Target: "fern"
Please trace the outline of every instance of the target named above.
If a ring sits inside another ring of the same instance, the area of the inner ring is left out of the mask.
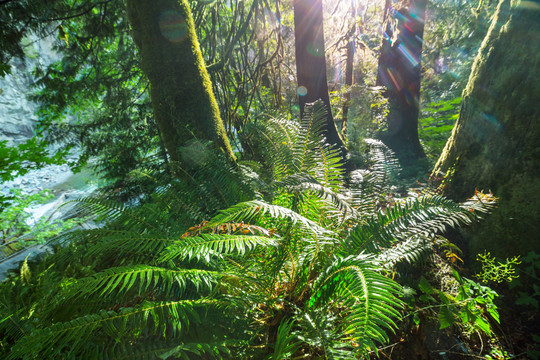
[[[478,201],[466,206],[462,206],[440,196],[426,196],[396,204],[385,212],[380,211],[377,215],[368,220],[365,225],[355,227],[345,242],[349,252],[359,253],[364,250],[376,253],[382,248],[386,248],[403,239],[421,235],[427,237],[443,232],[449,228],[471,224],[477,217],[476,213],[470,210],[474,208],[479,212],[486,212],[492,205]]]
[[[150,343],[131,345],[127,346],[121,343],[99,349],[96,349],[96,356],[90,356],[87,358],[103,358],[119,360],[141,359],[145,360],[179,358],[187,360],[191,359],[195,356],[206,357],[214,357],[218,358],[222,355],[229,355],[231,352],[230,347],[235,345],[236,341],[221,340],[219,341],[213,341],[203,342],[199,341],[178,343],[177,341],[154,341]]]
[[[267,164],[267,168],[271,169],[272,178],[269,182],[278,181],[287,176],[302,174],[308,174],[314,178],[318,178],[323,186],[336,190],[341,187],[343,180],[343,168],[341,163],[341,156],[338,149],[333,148],[326,144],[322,135],[322,130],[326,120],[326,110],[322,102],[318,101],[311,105],[306,107],[305,115],[299,124],[281,119],[271,118],[266,121],[263,126],[256,127],[255,137],[262,143],[264,157],[262,161]]]
[[[375,340],[383,344],[388,338],[385,331],[390,331],[396,326],[393,319],[399,318],[400,313],[396,310],[402,306],[397,296],[400,292],[400,286],[377,272],[372,258],[365,256],[351,256],[336,259],[313,284],[313,293],[309,304],[310,308],[332,301],[340,301],[349,308],[348,313],[344,320],[346,326],[343,332],[359,352],[363,353],[376,348]]]
[[[142,224],[147,227],[153,229],[158,229],[152,224],[147,221],[143,217],[137,216],[133,210],[128,207],[109,200],[92,197],[85,198],[74,200],[73,201],[77,203],[79,211],[92,213],[96,217],[99,222],[104,220],[109,222],[114,221],[124,223],[133,221],[137,224]]]
[[[354,207],[348,202],[348,198],[334,191],[330,188],[322,185],[314,178],[306,174],[296,174],[294,175],[288,176],[281,180],[275,182],[276,191],[283,189],[288,192],[292,193],[301,192],[307,192],[315,194],[320,198],[326,200],[336,208],[339,209],[344,216],[358,216]]]
[[[270,360],[280,360],[290,358],[300,347],[301,343],[296,337],[292,331],[293,325],[294,327],[294,322],[290,320],[283,320],[278,328],[276,343],[274,347],[274,352],[265,359]]]
[[[202,299],[198,300],[186,300],[154,303],[148,302],[143,303],[139,308],[124,308],[118,312],[102,310],[98,313],[88,315],[63,323],[58,323],[43,329],[35,330],[30,337],[23,337],[13,348],[9,357],[15,359],[21,357],[46,358],[67,357],[84,357],[87,353],[92,351],[92,345],[94,337],[101,333],[113,339],[119,340],[126,337],[135,340],[142,333],[164,337],[169,333],[174,334],[187,331],[192,323],[200,323],[201,317],[197,312],[198,308],[208,309],[209,306],[218,307],[226,305],[216,300]]]
[[[432,253],[434,246],[438,243],[435,239],[419,236],[417,237],[412,237],[399,242],[393,246],[383,250],[381,252],[377,257],[380,262],[380,266],[389,270],[395,267],[396,263],[410,263],[410,264],[422,262],[428,255]]]
[[[80,209],[100,215],[102,229],[68,231],[50,243],[58,252],[31,266],[29,279],[14,278],[8,285],[3,283],[0,307],[0,339],[10,344],[12,350],[1,354],[13,359],[24,358],[260,358],[275,359],[299,356],[334,359],[349,359],[364,356],[386,341],[401,316],[400,286],[386,275],[399,263],[423,261],[448,228],[470,224],[491,209],[495,198],[478,192],[463,205],[433,194],[404,200],[391,197],[389,181],[400,171],[390,152],[381,142],[366,140],[373,156],[369,169],[353,172],[346,187],[339,151],[323,143],[321,131],[324,120],[324,108],[315,103],[299,123],[272,118],[252,126],[253,132],[242,135],[255,137],[262,151],[238,165],[225,163],[220,155],[210,155],[202,167],[185,170],[187,180],[162,182],[150,171],[138,174],[154,184],[153,191],[124,206],[103,198],[82,199],[79,203]]]
[[[393,152],[379,140],[371,139],[368,138],[363,140],[370,147],[370,160],[373,162],[370,169],[376,180],[374,184],[377,192],[382,192],[386,190],[385,188],[389,186],[396,177],[398,177],[401,171],[397,158]]]
[[[298,324],[303,330],[301,337],[304,343],[308,344],[310,348],[315,349],[317,354],[322,354],[322,357],[328,359],[353,359],[357,358],[352,350],[352,346],[343,339],[336,333],[339,328],[337,321],[337,316],[330,313],[324,309],[313,309],[307,312],[301,311],[298,315]]]
[[[333,235],[333,232],[320,226],[315,222],[304,217],[295,212],[290,209],[280,206],[269,204],[263,201],[254,200],[235,205],[226,210],[222,211],[207,224],[206,227],[211,228],[224,223],[244,221],[248,222],[253,221],[257,216],[267,215],[276,220],[280,220],[285,219],[290,221],[294,224],[298,224],[301,229],[306,232],[329,236]]]
[[[117,302],[130,293],[136,296],[140,296],[151,291],[159,291],[161,297],[170,298],[185,298],[185,292],[188,282],[194,287],[197,293],[207,292],[219,281],[220,273],[206,270],[192,269],[174,269],[160,268],[143,265],[135,265],[133,266],[107,269],[90,277],[81,279],[67,286],[62,295],[62,302],[70,302],[81,300],[86,297],[104,298],[113,295]],[[203,288],[208,290],[202,292]]]
[[[271,238],[259,236],[229,235],[223,235],[201,234],[200,236],[187,238],[179,241],[167,248],[159,261],[164,262],[171,260],[198,259],[205,259],[207,263],[210,261],[209,257],[214,256],[219,256],[223,254],[233,254],[243,255],[252,250],[258,246],[277,246],[277,241]]]

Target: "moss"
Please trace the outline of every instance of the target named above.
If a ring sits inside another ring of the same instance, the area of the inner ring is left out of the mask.
[[[540,217],[539,199],[540,189],[537,179],[540,175],[540,109],[538,102],[540,95],[540,12],[520,1],[502,0],[494,17],[493,22],[475,60],[468,84],[464,92],[461,112],[455,127],[435,168],[434,174],[444,174],[454,165],[454,172],[446,190],[448,195],[457,200],[462,200],[473,193],[475,188],[493,191],[500,199],[500,207],[488,222],[475,232],[475,246],[508,249],[539,249]],[[521,242],[530,244],[522,246]],[[516,246],[516,240],[521,244]]]
[[[140,51],[142,69],[151,82],[150,93],[156,119],[166,148],[173,161],[182,162],[179,149],[191,139],[210,140],[232,160],[235,159],[220,116],[218,106],[213,93],[212,86],[199,46],[190,9],[186,0],[157,0],[153,1],[137,0],[127,0],[129,20],[133,30],[133,37]]]
[[[499,189],[500,200],[498,208],[482,222],[468,232],[470,255],[474,256],[488,248],[497,257],[502,259],[517,255],[523,255],[531,251],[539,251],[539,245],[540,236],[538,231],[540,210],[540,178],[520,175],[516,175],[512,180]]]

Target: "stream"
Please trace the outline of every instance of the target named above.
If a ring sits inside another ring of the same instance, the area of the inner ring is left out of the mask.
[[[51,190],[54,197],[45,203],[37,204],[25,209],[30,216],[26,221],[29,226],[35,225],[44,216],[49,224],[68,216],[72,209],[72,205],[61,206],[67,202],[88,196],[97,188],[97,176],[87,167],[75,174],[71,171],[67,165],[50,165],[41,169],[33,170],[24,175],[0,185],[0,191],[7,195],[13,189],[19,189],[22,195],[36,194],[45,189]],[[0,281],[4,281],[7,271],[19,267],[19,263],[24,260],[27,256],[31,257],[50,249],[47,245],[34,245],[15,252],[7,244],[1,244],[0,249]],[[23,241],[27,234],[9,242]],[[40,230],[35,228],[32,232]]]

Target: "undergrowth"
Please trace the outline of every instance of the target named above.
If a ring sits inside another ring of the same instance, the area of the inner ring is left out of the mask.
[[[316,102],[300,123],[270,117],[251,128],[251,137],[260,145],[254,158],[230,165],[218,155],[209,157],[204,164],[189,173],[191,181],[173,181],[163,184],[157,177],[153,195],[128,207],[102,197],[79,200],[81,209],[97,215],[104,225],[99,229],[65,232],[49,243],[56,251],[23,264],[22,270],[0,285],[0,356],[9,359],[101,358],[278,359],[294,358],[355,359],[376,353],[379,346],[388,342],[404,313],[404,291],[398,280],[405,278],[409,265],[427,260],[435,249],[449,242],[443,236],[448,229],[473,223],[493,207],[493,197],[478,193],[462,205],[428,192],[409,198],[394,197],[388,181],[399,171],[390,151],[377,140],[365,140],[372,156],[369,168],[345,174],[338,151],[325,143],[321,133],[326,110]],[[154,178],[151,170],[143,177]]]

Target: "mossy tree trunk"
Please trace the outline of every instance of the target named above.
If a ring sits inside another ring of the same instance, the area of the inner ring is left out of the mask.
[[[322,0],[294,0],[293,4],[294,8],[295,43],[298,91],[301,117],[304,113],[305,105],[314,102],[319,99],[323,102],[327,109],[327,119],[324,132],[328,143],[334,145],[339,148],[345,161],[345,146],[336,128],[332,114],[329,97],[326,70],[326,65],[324,41],[323,14]]]
[[[387,131],[381,135],[381,140],[395,152],[403,166],[415,165],[418,159],[425,158],[425,154],[420,144],[418,133],[418,125],[421,70],[421,58],[425,18],[426,0],[402,0],[392,5],[391,1],[387,0],[385,11],[385,20],[383,37],[379,60],[377,84],[387,87],[386,96],[389,102],[389,113],[387,119]]]
[[[460,201],[475,192],[475,188],[493,191],[500,199],[499,207],[477,233],[478,249],[485,246],[506,255],[513,253],[539,249],[540,241],[540,56],[540,0],[523,1],[501,0],[490,28],[475,60],[468,84],[463,94],[462,108],[455,127],[434,170],[434,175],[441,176],[447,173],[446,192],[453,198]]]
[[[171,161],[182,163],[189,160],[183,159],[181,148],[192,140],[210,140],[225,153],[229,159],[234,160],[234,156],[221,119],[217,103],[214,96],[211,82],[204,63],[195,31],[192,16],[187,0],[127,0],[127,10],[133,38],[140,52],[142,69],[150,81],[150,93],[155,118]]]

